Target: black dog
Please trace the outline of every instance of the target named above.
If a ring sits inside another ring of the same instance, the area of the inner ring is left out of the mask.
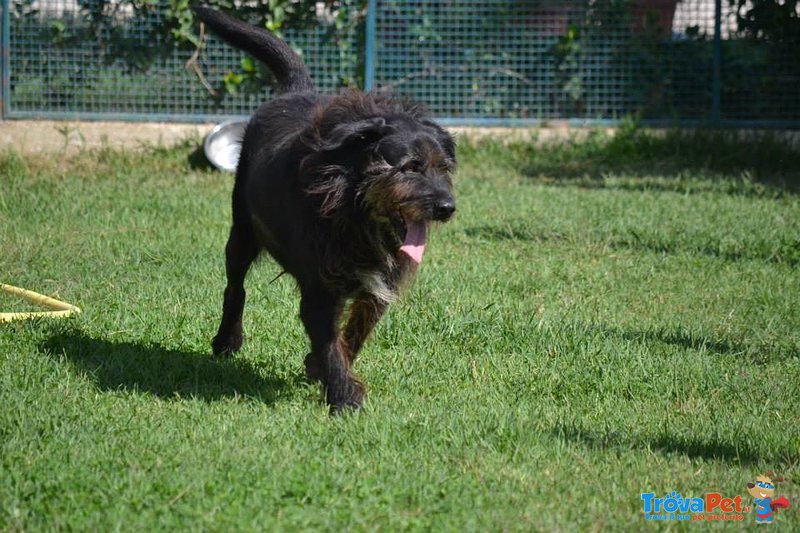
[[[212,345],[215,354],[229,354],[239,349],[243,341],[242,318],[245,295],[243,284],[249,266],[263,248],[297,281],[301,293],[300,316],[311,341],[311,352],[304,361],[308,377],[322,382],[332,411],[363,404],[363,387],[349,368],[374,326],[421,261],[430,222],[448,220],[456,210],[450,175],[455,166],[455,143],[449,134],[433,122],[421,107],[393,97],[348,90],[336,96],[319,96],[304,64],[286,43],[264,30],[249,25],[207,7],[197,7],[194,12],[220,37],[264,62],[277,78],[277,97],[261,106],[251,119],[245,133],[233,191],[233,222],[226,250],[227,284],[220,327]],[[348,320],[343,322],[345,303],[351,300]]]

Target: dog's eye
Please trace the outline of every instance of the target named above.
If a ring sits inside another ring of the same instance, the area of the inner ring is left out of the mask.
[[[403,165],[400,169],[404,172],[421,172],[423,168],[421,161],[415,160],[411,160]]]

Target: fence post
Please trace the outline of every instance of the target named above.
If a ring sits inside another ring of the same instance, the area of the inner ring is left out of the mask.
[[[376,39],[376,22],[377,0],[368,0],[367,7],[366,25],[365,32],[365,55],[364,90],[368,91],[374,89],[375,73]]]
[[[2,19],[0,23],[0,120],[7,118],[9,111],[10,89],[10,15],[9,11],[10,7],[10,0],[1,0],[2,14]]]
[[[714,27],[713,56],[713,65],[711,122],[713,126],[719,127],[721,122],[721,20],[722,0],[715,0]]]

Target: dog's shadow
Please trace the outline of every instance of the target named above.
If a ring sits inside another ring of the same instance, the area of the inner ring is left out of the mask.
[[[264,375],[247,362],[234,358],[219,359],[207,354],[169,349],[156,344],[90,338],[79,332],[58,333],[45,341],[40,347],[43,352],[58,360],[64,357],[80,375],[94,382],[99,389],[106,391],[131,391],[144,394],[148,393],[164,399],[195,398],[210,402],[226,398],[241,397],[254,398],[270,405],[287,394],[295,385],[292,381],[280,377]]]

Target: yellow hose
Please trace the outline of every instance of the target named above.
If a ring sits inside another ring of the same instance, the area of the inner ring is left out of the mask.
[[[73,314],[81,313],[81,309],[75,306],[32,291],[0,283],[0,289],[13,295],[18,296],[35,305],[51,309],[51,311],[0,313],[0,323],[26,319],[36,317],[67,317]]]

